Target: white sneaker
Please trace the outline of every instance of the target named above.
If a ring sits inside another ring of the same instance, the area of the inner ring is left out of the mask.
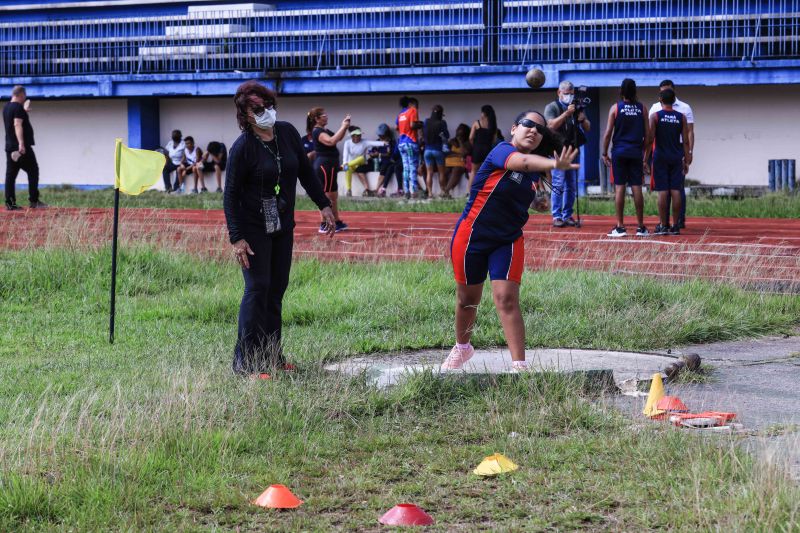
[[[460,350],[458,346],[454,346],[446,359],[441,365],[441,370],[454,370],[461,369],[466,362],[474,356],[474,349],[471,345],[467,350]]]
[[[607,236],[612,237],[625,237],[627,234],[625,228],[620,226],[615,226],[607,235]]]

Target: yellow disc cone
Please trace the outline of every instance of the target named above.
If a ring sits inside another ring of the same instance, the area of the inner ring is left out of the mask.
[[[514,471],[519,468],[515,463],[503,455],[498,453],[496,453],[487,457],[477,466],[473,472],[477,475],[484,476],[493,476],[502,473]]]
[[[653,376],[650,389],[644,409],[643,414],[649,417],[655,417],[666,412],[655,408],[659,400],[664,397],[665,394],[661,374],[656,372]]]

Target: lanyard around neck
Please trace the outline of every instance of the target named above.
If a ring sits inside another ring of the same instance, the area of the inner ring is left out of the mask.
[[[278,171],[277,176],[275,188],[275,193],[277,196],[280,192],[280,179],[282,170],[281,161],[282,158],[280,154],[277,132],[274,135],[275,146],[276,150],[274,152],[261,137],[256,134],[254,134],[261,143],[264,148],[270,153],[274,159],[276,164],[277,170]],[[263,176],[262,178],[262,192],[263,190]]]

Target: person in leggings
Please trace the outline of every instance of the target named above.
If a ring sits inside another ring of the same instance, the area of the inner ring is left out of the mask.
[[[380,165],[379,168],[379,178],[378,182],[379,186],[377,194],[380,197],[385,197],[387,188],[393,175],[397,181],[397,191],[392,195],[398,197],[403,196],[402,170],[402,163],[395,138],[391,130],[387,124],[383,123],[378,126],[376,133],[379,139],[387,144],[383,147],[378,147]]]
[[[419,164],[419,157],[420,151],[418,141],[418,130],[421,126],[418,115],[418,100],[404,95],[399,102],[402,109],[397,118],[396,122],[399,135],[398,144],[398,149],[401,155],[403,170],[403,178],[406,200],[416,194],[417,186],[417,179],[416,175]]]
[[[307,113],[307,131],[311,134],[314,145],[315,158],[313,164],[315,173],[323,187],[323,190],[331,203],[335,219],[336,233],[345,230],[349,226],[341,220],[338,210],[338,188],[337,177],[339,166],[339,152],[336,146],[344,137],[350,125],[350,114],[345,115],[340,127],[335,133],[326,128],[328,121],[328,115],[323,107],[314,107]],[[326,233],[324,221],[320,224],[319,233]]]

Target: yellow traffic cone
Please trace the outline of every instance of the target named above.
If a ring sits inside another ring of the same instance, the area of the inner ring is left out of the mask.
[[[495,454],[488,456],[475,468],[474,473],[481,476],[493,476],[499,474],[513,471],[519,468],[515,463],[503,455],[496,452]]]
[[[653,418],[665,413],[665,411],[657,409],[656,406],[659,400],[664,397],[665,393],[663,385],[662,378],[660,373],[655,373],[653,376],[645,407],[644,406],[643,414],[649,417]]]

